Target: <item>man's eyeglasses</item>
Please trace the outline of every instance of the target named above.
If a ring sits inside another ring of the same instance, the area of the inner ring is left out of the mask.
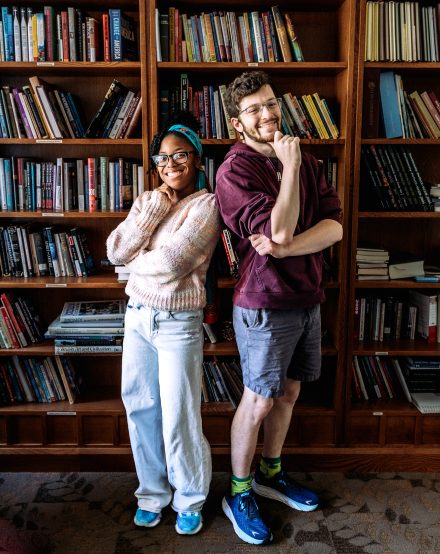
[[[261,113],[265,106],[270,112],[274,112],[280,108],[282,104],[282,98],[275,98],[263,103],[256,103],[249,106],[240,111],[238,114],[246,113],[247,115],[254,116]]]
[[[175,164],[185,164],[188,160],[189,155],[196,152],[194,151],[180,151],[171,155],[163,154],[152,155],[152,159],[156,166],[160,167],[164,167],[168,164],[170,157]]]

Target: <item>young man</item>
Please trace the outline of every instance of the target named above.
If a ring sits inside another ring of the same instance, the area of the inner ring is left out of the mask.
[[[232,478],[231,493],[223,499],[222,507],[239,537],[248,543],[263,544],[272,541],[272,533],[260,516],[254,493],[280,501],[298,510],[311,511],[319,505],[317,495],[296,483],[282,470],[280,456],[302,382],[319,379],[321,361],[320,304],[325,300],[322,285],[322,251],[342,238],[341,209],[337,194],[325,181],[322,165],[311,155],[301,154],[299,139],[280,134],[281,117],[280,100],[276,98],[265,72],[244,72],[229,85],[226,97],[227,105],[232,124],[242,139],[230,149],[218,171],[216,181],[216,197],[222,218],[237,238],[237,251],[240,262],[240,278],[234,290],[234,326],[243,370],[244,392],[233,421],[231,432]],[[261,424],[265,432],[262,457],[253,480],[250,471]]]

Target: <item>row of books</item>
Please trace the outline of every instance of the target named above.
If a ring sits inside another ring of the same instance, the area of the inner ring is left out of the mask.
[[[238,360],[221,361],[215,357],[211,360],[205,360],[203,364],[202,389],[202,402],[231,402],[234,407],[239,404],[243,391],[242,371]]]
[[[440,138],[440,102],[434,91],[424,91],[420,93],[416,90],[408,94],[404,89],[401,76],[392,71],[382,71],[380,75],[380,100],[384,134],[386,138]]]
[[[288,134],[310,139],[316,138],[321,139],[337,139],[339,136],[339,131],[326,99],[320,97],[318,93],[306,94],[300,96],[296,96],[289,92],[282,95],[282,102],[281,109],[283,117],[282,123],[284,127],[284,131]]]
[[[303,53],[295,31],[292,16],[288,13],[282,14],[278,6],[272,6],[269,10],[262,12],[255,11],[239,13],[231,11],[217,11],[192,15],[182,14],[178,7],[169,7],[167,12],[161,12],[156,8],[156,37],[157,61],[222,62],[281,62],[304,61]]]
[[[114,78],[105,95],[101,105],[89,125],[85,133],[85,137],[90,138],[110,138],[114,139],[123,138],[129,138],[134,132],[140,120],[142,101],[139,89],[135,92],[130,90]]]
[[[73,94],[58,89],[48,90],[40,85],[41,81],[37,76],[29,78],[30,85],[24,85],[21,89],[16,87],[3,86],[0,92],[0,138],[25,138],[36,139],[53,138],[78,138],[83,137],[86,129],[78,100]]]
[[[352,366],[352,396],[354,400],[404,399],[414,404],[421,413],[440,413],[440,363],[438,358],[398,358],[382,356],[354,356]]]
[[[372,295],[355,298],[354,340],[364,341],[382,341],[404,339],[414,339],[416,335],[430,343],[440,342],[440,310],[438,310],[439,298],[438,292],[430,292],[411,290],[405,294],[384,296]]]
[[[59,316],[51,322],[45,335],[46,339],[54,339],[55,354],[92,353],[117,353],[122,352],[122,341],[124,333],[124,320],[126,308],[126,301],[118,298],[113,300],[66,302]]]
[[[110,9],[101,15],[101,20],[85,15],[81,9],[69,7],[63,10],[56,10],[51,6],[44,6],[43,11],[34,12],[32,7],[10,7],[3,6],[1,10],[0,29],[0,61],[13,62],[50,62],[59,61],[64,62],[89,61],[94,62],[100,59],[104,61],[121,61],[138,59],[138,51],[136,33],[136,26],[134,20],[119,9]]]
[[[41,358],[12,356],[11,358],[3,358],[0,363],[0,404],[6,405],[22,402],[33,402],[48,403],[67,400],[73,405],[76,397],[80,392],[81,379],[70,359],[58,356]]]
[[[413,156],[410,150],[404,146],[384,145],[363,145],[361,151],[361,167],[360,207],[364,210],[411,211],[431,211],[433,207],[431,198],[419,172]]]
[[[415,62],[419,61],[436,62],[440,60],[439,30],[440,26],[440,5],[430,6],[424,5],[420,2],[400,1],[366,1],[366,42],[365,61],[395,61]]]
[[[70,159],[58,158],[54,161],[39,161],[21,157],[9,158],[0,158],[0,205],[2,211],[30,211],[57,212],[76,211],[80,212],[113,211],[130,208],[134,199],[144,191],[144,177],[143,166],[137,161],[124,158],[111,158],[107,156],[83,159]]]
[[[418,309],[408,297],[404,297],[368,295],[355,298],[354,313],[354,321],[353,336],[354,340],[365,341],[374,341],[385,342],[390,340],[409,339],[414,339],[417,326]]]
[[[72,93],[63,91],[53,86],[36,76],[31,76],[29,80],[30,85],[24,85],[21,89],[4,85],[0,91],[0,138],[60,139],[65,138],[108,138],[117,139],[130,137],[138,126],[141,110],[141,103],[140,91],[133,92],[117,81],[113,81],[99,109],[88,126],[86,126],[79,101]],[[110,91],[112,91],[112,104],[109,104]]]
[[[171,113],[177,110],[190,110],[199,121],[201,138],[235,139],[237,134],[230,121],[225,103],[226,85],[219,85],[217,89],[212,85],[202,85],[198,91],[190,83],[187,74],[180,74],[180,86],[162,89],[160,93],[160,113],[161,119],[164,123]],[[338,139],[339,131],[326,99],[320,97],[318,92],[296,96],[289,92],[282,95],[279,101],[282,114],[282,124],[284,132],[294,136],[311,139]]]
[[[28,298],[20,296],[15,296],[6,291],[0,294],[0,348],[6,349],[15,348],[21,348],[41,341],[43,333],[40,319],[33,305]]]
[[[11,225],[0,228],[0,269],[2,276],[24,277],[43,276],[48,275],[58,277],[72,276],[83,277],[91,275],[95,272],[95,264],[89,248],[87,239],[84,230],[75,227],[67,231],[55,231],[51,225],[38,230],[32,225]]]

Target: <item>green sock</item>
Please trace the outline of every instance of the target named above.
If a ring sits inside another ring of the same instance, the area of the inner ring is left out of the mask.
[[[260,470],[265,477],[269,479],[281,471],[281,457],[274,458],[270,458],[262,457],[260,461]]]
[[[231,495],[234,496],[241,493],[245,492],[251,489],[251,483],[252,479],[251,475],[243,478],[237,477],[233,474],[231,477]]]

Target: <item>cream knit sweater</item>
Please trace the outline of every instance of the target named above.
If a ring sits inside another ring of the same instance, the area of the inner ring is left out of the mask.
[[[178,311],[201,309],[206,303],[206,294],[205,289],[206,271],[220,235],[220,222],[214,196],[204,189],[188,196],[173,205],[166,194],[156,191],[148,191],[139,196],[134,203],[127,217],[107,238],[107,255],[110,261],[117,265],[125,265],[131,271],[125,292],[135,302],[162,310]]]

